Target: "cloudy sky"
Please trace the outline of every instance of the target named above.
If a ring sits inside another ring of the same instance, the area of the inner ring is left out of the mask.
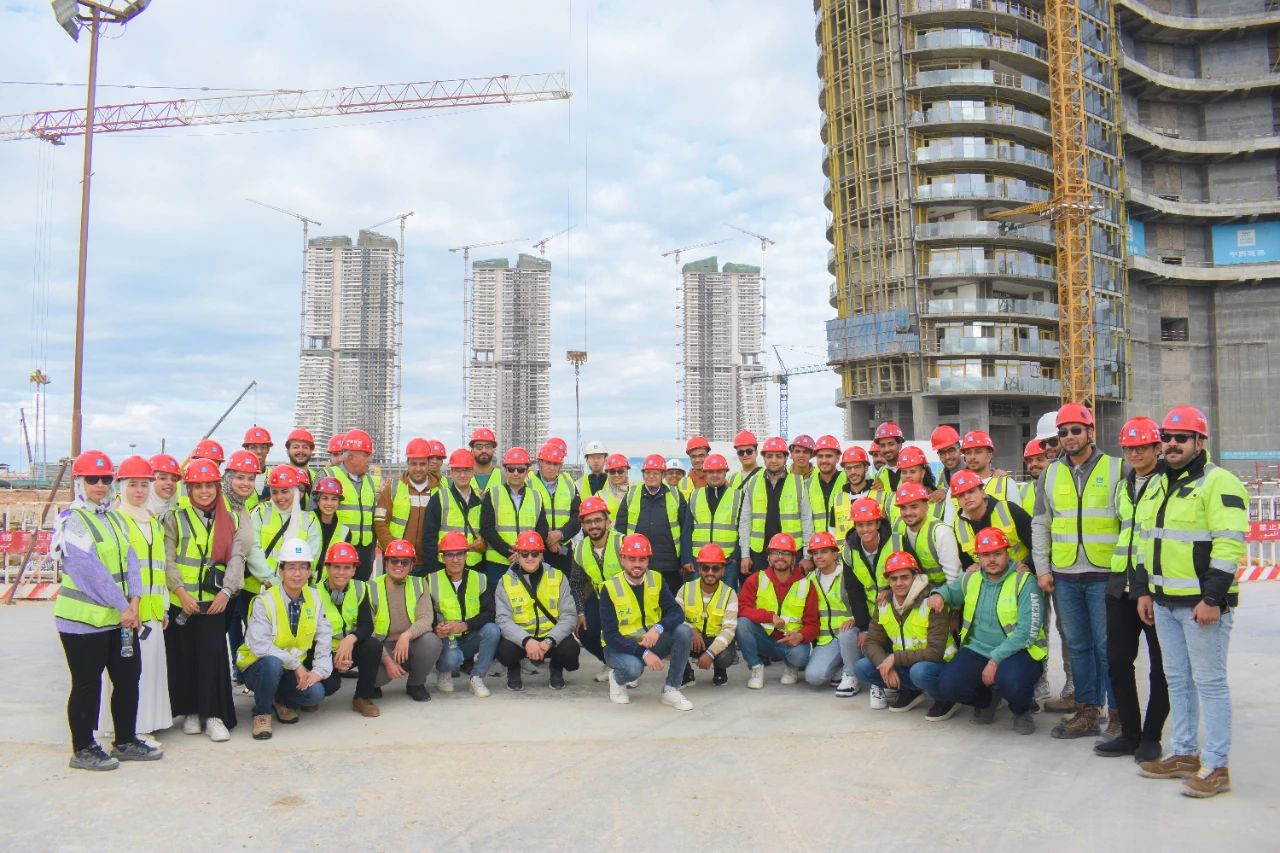
[[[712,250],[723,261],[760,262],[759,243],[725,228],[729,221],[777,240],[767,255],[769,337],[792,366],[825,361],[824,321],[829,315],[813,16],[807,5],[764,0],[305,3],[222,0],[213,4],[155,0],[145,14],[101,43],[100,104],[211,94],[125,87],[307,88],[566,70],[574,97],[568,102],[98,135],[95,148],[85,372],[85,444],[118,455],[157,451],[162,435],[179,454],[190,447],[252,378],[259,382],[215,436],[234,445],[254,421],[282,437],[293,424],[302,235],[297,221],[245,202],[251,196],[323,222],[318,234],[348,234],[409,209],[402,432],[458,443],[461,417],[461,261],[448,246],[528,237],[486,255],[532,250],[529,243],[576,223],[575,231],[553,242],[553,431],[573,440],[573,386],[564,350],[585,346],[591,355],[583,374],[583,439],[666,439],[675,435],[676,267],[660,253],[681,246],[730,237]],[[68,449],[81,140],[58,147],[30,140],[0,146],[0,264],[6,330],[0,338],[0,461],[24,469],[18,408],[31,407],[30,370],[42,365],[49,375],[49,459]],[[83,105],[84,87],[21,84],[83,81],[89,45],[69,40],[42,0],[7,0],[0,13],[0,114]],[[837,430],[834,375],[795,378],[791,391],[791,432]],[[770,410],[776,426],[776,389],[770,388]]]

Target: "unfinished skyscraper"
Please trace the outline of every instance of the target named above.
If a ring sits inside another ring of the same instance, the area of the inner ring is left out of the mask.
[[[522,446],[534,454],[548,434],[550,417],[550,327],[551,263],[542,258],[521,254],[513,268],[505,258],[473,262],[471,334],[471,350],[467,381],[467,410],[468,432],[482,426],[494,429],[501,447]]]
[[[360,427],[370,433],[374,443],[374,462],[385,462],[396,458],[395,413],[399,406],[399,390],[395,369],[399,355],[399,327],[398,246],[396,240],[368,231],[361,231],[354,245],[349,237],[318,237],[308,242],[302,342],[295,422],[310,429],[321,448],[333,433]]]
[[[762,436],[770,430],[765,403],[766,385],[762,360],[761,278],[758,266],[726,263],[721,271],[716,256],[683,265],[682,270],[683,317],[682,430],[685,434],[700,434],[712,441],[730,441],[739,430],[748,429]]]

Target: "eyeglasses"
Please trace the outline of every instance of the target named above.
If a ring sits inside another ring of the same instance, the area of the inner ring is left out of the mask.
[[[310,572],[310,566],[304,563],[299,564],[295,563],[287,563],[280,566],[281,571],[291,572]]]
[[[1064,438],[1068,436],[1076,436],[1083,435],[1086,431],[1086,427],[1080,426],[1074,426],[1067,428],[1062,428],[1058,429],[1058,434],[1059,438]]]
[[[100,485],[98,484],[111,485],[115,478],[111,475],[92,475],[83,477],[85,483],[89,485]]]
[[[465,559],[467,551],[451,551],[449,552],[443,552],[442,557],[447,560],[452,559]]]
[[[505,468],[505,472],[512,474],[522,474],[528,471],[528,466],[509,466]]]
[[[1043,448],[1054,448],[1058,446],[1059,442],[1057,437],[1051,437],[1049,438],[1041,439],[1039,443]]]
[[[1195,436],[1190,434],[1181,433],[1160,432],[1160,440],[1165,443],[1174,443],[1183,444],[1188,443],[1194,440]],[[86,478],[90,480],[93,478]]]
[[[611,469],[606,472],[609,476],[624,475],[628,474],[628,469],[622,468],[618,468],[616,469]]]
[[[735,450],[739,457],[747,457],[755,455],[756,451],[755,448],[743,448]]]
[[[526,558],[541,557],[543,552],[537,551],[518,551],[516,555],[520,558]]]

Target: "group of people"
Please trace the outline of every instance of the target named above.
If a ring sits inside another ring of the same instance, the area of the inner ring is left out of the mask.
[[[992,466],[995,448],[988,433],[939,426],[931,436],[938,472],[891,421],[877,427],[870,451],[831,436],[759,439],[746,430],[735,436],[736,470],[699,435],[687,441],[689,468],[652,454],[633,485],[628,458],[591,441],[578,480],[564,471],[566,443],[550,438],[533,457],[522,447],[499,450],[492,430],[476,430],[465,449],[417,438],[408,443],[404,474],[383,481],[370,469],[373,441],[358,428],[330,440],[328,466],[316,466],[313,436],[299,428],[286,439],[287,463],[268,468],[271,435],[255,426],[229,459],[214,441],[201,441],[184,466],[171,456],[129,457],[117,469],[101,451],[87,451],[73,462],[74,501],[59,518],[52,551],[64,577],[54,613],[72,676],[69,715],[75,768],[102,770],[163,755],[149,735],[180,721],[185,732],[225,742],[236,725],[233,683],[253,694],[252,737],[266,740],[354,679],[352,709],[377,718],[383,687],[402,678],[410,700],[430,701],[428,681],[448,693],[460,675],[477,699],[491,695],[485,679],[504,673],[509,691],[543,670],[555,691],[590,653],[613,703],[626,704],[644,672],[665,673],[660,702],[681,711],[694,708],[684,691],[703,671],[719,687],[740,655],[750,690],[765,687],[765,666],[778,663],[783,686],[801,681],[845,699],[868,687],[871,709],[905,713],[928,702],[925,719],[940,723],[970,705],[974,724],[989,725],[1007,703],[1016,733],[1034,733],[1036,711],[1063,711],[1054,738],[1104,737],[1093,748],[1101,756],[1134,756],[1144,777],[1183,779],[1183,793],[1203,798],[1229,789],[1230,706],[1225,661],[1248,516],[1244,485],[1207,459],[1207,419],[1194,407],[1176,406],[1161,422],[1132,418],[1118,436],[1123,459],[1100,450],[1090,409],[1068,403],[1046,417],[1024,450],[1027,484]],[[1050,610],[1063,637],[1064,692],[1051,700],[1046,670]],[[1150,691],[1144,718],[1134,676],[1141,635],[1149,647]],[[1165,719],[1172,712],[1174,732],[1168,757],[1160,747]],[[110,727],[100,710],[103,683],[110,686]],[[94,738],[111,728],[111,754]]]

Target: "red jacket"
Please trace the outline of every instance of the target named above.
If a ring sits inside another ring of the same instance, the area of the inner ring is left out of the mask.
[[[773,625],[773,614],[756,606],[756,601],[760,572],[755,572],[748,576],[744,582],[738,596],[738,614],[762,625]],[[810,585],[804,609],[801,632],[804,642],[812,644],[816,641],[820,628],[816,590]],[[794,583],[805,576],[798,568],[792,570],[790,579],[786,582],[781,582],[771,568],[766,568],[773,585],[779,602],[783,600]],[[770,632],[770,637],[777,638],[783,636],[782,632],[775,629]]]

